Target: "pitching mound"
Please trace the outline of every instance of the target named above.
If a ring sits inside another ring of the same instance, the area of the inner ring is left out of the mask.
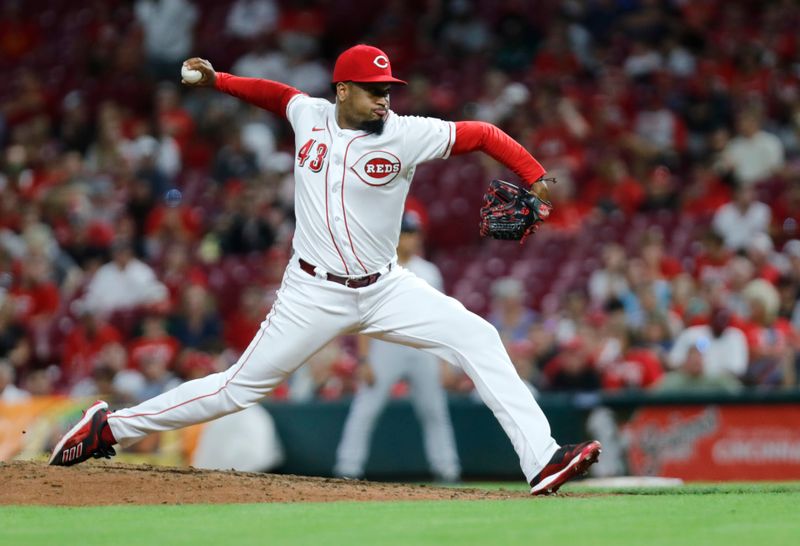
[[[43,462],[17,461],[8,463],[0,463],[0,505],[60,505],[79,506],[125,504],[251,503],[270,502],[390,501],[401,500],[463,500],[519,498],[528,496],[525,492],[497,491],[369,482],[281,475],[156,467],[148,465],[126,465],[92,461],[73,467],[52,467]]]

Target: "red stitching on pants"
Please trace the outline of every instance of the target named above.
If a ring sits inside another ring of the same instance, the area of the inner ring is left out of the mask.
[[[271,320],[277,312],[277,308],[280,303],[280,299],[276,298],[275,304],[267,317],[267,323],[265,327],[260,330],[260,336],[250,352],[242,363],[238,370],[234,374],[225,384],[216,391],[208,394],[199,396],[157,412],[151,413],[142,413],[126,416],[120,416],[112,414],[108,415],[108,419],[114,418],[119,419],[126,419],[135,417],[139,417],[160,415],[166,412],[198,400],[216,395],[226,388],[230,382],[234,379],[247,363],[263,337],[267,329],[271,324]]]

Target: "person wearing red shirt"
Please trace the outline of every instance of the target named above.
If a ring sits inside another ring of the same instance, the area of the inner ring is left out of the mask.
[[[701,282],[716,281],[725,281],[727,278],[727,266],[734,254],[724,245],[724,239],[711,228],[704,235],[701,240],[702,248],[693,258],[693,272],[695,279]]]
[[[743,330],[748,342],[750,357],[745,383],[749,385],[769,387],[794,386],[796,382],[796,373],[794,365],[794,347],[797,342],[797,337],[788,320],[778,316],[780,297],[776,288],[765,279],[757,279],[748,283],[741,293],[748,305],[750,313],[748,318],[740,321],[737,325]]]
[[[694,216],[709,218],[722,206],[731,201],[732,197],[730,186],[724,184],[718,175],[706,165],[698,164],[692,170],[690,185],[680,193],[682,202],[681,209],[682,213]]]
[[[671,256],[667,255],[665,251],[663,236],[657,232],[649,232],[642,240],[640,252],[643,263],[649,274],[649,278],[654,279],[664,279],[671,280],[683,271],[679,261]]]
[[[160,86],[155,97],[157,114],[158,128],[161,133],[171,136],[176,142],[182,153],[186,151],[194,134],[195,128],[194,120],[188,112],[180,106],[178,91],[172,84]]]
[[[107,347],[122,342],[122,337],[118,330],[87,310],[82,310],[79,321],[67,336],[65,342],[62,360],[62,384],[73,385],[82,379],[90,377],[103,352]]]
[[[21,263],[21,275],[18,281],[11,287],[9,294],[15,305],[17,315],[22,322],[29,326],[34,322],[46,321],[55,314],[59,307],[60,301],[60,294],[58,286],[49,279],[49,261],[42,255],[28,255]]]
[[[606,211],[620,210],[627,215],[633,214],[641,205],[645,197],[644,188],[637,180],[630,175],[624,162],[618,156],[601,160],[596,170],[596,176],[581,188],[581,199],[593,205],[598,209]]]
[[[141,369],[144,362],[157,360],[165,364],[166,368],[170,369],[180,349],[180,344],[178,340],[167,333],[164,319],[160,314],[152,313],[145,316],[142,322],[142,335],[134,339],[129,346],[129,368],[137,370]]]
[[[601,371],[603,388],[608,390],[625,389],[648,389],[657,383],[663,374],[663,369],[655,353],[649,349],[631,347],[621,354],[618,359],[606,364]]]
[[[253,286],[247,286],[240,296],[239,307],[230,316],[225,319],[223,337],[226,344],[238,354],[242,354],[251,342],[252,338],[258,330],[270,305],[265,305],[263,287]]]

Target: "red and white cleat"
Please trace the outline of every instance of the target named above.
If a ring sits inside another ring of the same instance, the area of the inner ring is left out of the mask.
[[[103,429],[107,424],[108,404],[103,401],[97,401],[85,411],[80,421],[75,425],[63,436],[54,449],[49,461],[49,465],[68,466],[80,463],[92,457],[97,458],[103,457],[108,458],[116,454],[114,448],[102,440],[101,434]]]
[[[571,479],[585,474],[590,466],[597,461],[602,450],[601,442],[591,441],[578,444],[565,445],[559,448],[545,467],[531,482],[531,494],[536,495],[548,495],[557,492],[562,485]]]

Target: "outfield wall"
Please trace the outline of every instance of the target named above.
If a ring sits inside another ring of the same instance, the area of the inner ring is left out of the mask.
[[[718,394],[658,395],[631,393],[612,395],[542,395],[539,400],[552,425],[554,437],[562,444],[588,439],[587,423],[593,424],[592,437],[602,437],[609,447],[604,456],[620,458],[617,470],[629,474],[681,477],[688,480],[709,480],[800,479],[800,393],[774,393],[752,392],[739,395]],[[332,467],[338,442],[349,405],[347,401],[309,403],[300,405],[279,403],[265,405],[275,420],[287,457],[281,471],[300,474],[327,475]],[[521,476],[517,460],[509,441],[487,408],[472,398],[450,398],[450,408],[464,475],[468,478],[517,479]],[[409,402],[402,400],[392,402],[378,422],[366,475],[377,479],[426,477],[427,473],[419,427]]]
[[[774,393],[750,392],[738,395],[658,395],[635,393],[608,395],[543,395],[538,399],[552,426],[554,437],[561,443],[572,443],[591,437],[600,439],[606,447],[599,466],[606,471],[628,474],[679,477],[688,480],[767,480],[800,479],[800,392]],[[268,402],[263,404],[273,418],[286,460],[276,471],[287,473],[330,476],[336,449],[349,407],[349,400],[302,403]],[[490,411],[474,397],[450,398],[450,411],[465,479],[519,479],[521,475],[515,453]],[[51,397],[16,405],[0,405],[0,460],[41,457],[90,401]],[[366,475],[374,479],[427,479],[429,475],[423,451],[420,428],[408,400],[393,400],[377,423]],[[149,438],[140,449],[127,450],[116,460],[187,466],[203,429],[202,425]]]

